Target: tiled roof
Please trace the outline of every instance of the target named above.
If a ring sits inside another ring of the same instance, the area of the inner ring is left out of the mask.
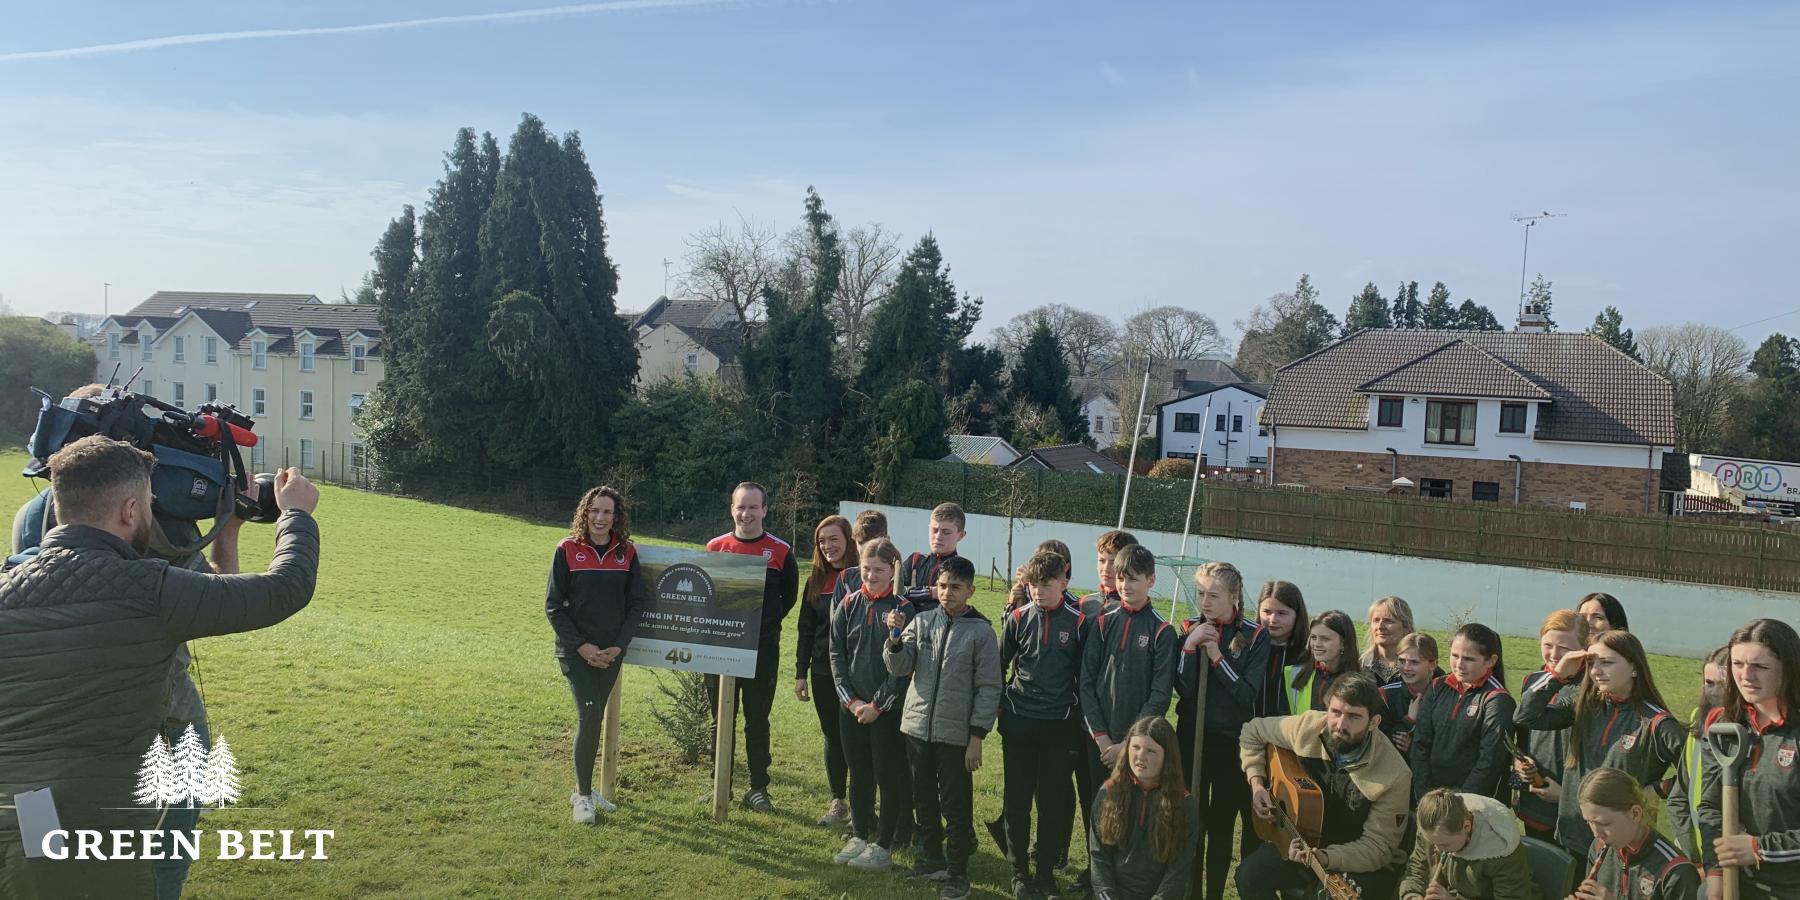
[[[946,436],[951,449],[949,457],[966,462],[973,462],[981,460],[999,445],[1005,444],[1011,449],[1003,437],[991,436],[952,434]]]
[[[1094,474],[1122,474],[1126,469],[1114,461],[1081,443],[1037,448],[1010,465],[1017,466],[1034,459],[1050,470]]]
[[[1576,332],[1537,333],[1383,329],[1358,332],[1278,370],[1263,415],[1265,423],[1277,427],[1303,427],[1362,430],[1368,427],[1368,396],[1358,389],[1459,339],[1479,349],[1547,393],[1550,401],[1539,408],[1537,435],[1538,439],[1663,446],[1675,443],[1671,387],[1666,380],[1594,336]],[[1422,393],[1456,396],[1454,382],[1441,386],[1419,383]]]
[[[227,345],[234,346],[252,327],[250,314],[241,310],[202,308],[195,308],[190,311],[209,326]]]
[[[1361,385],[1356,390],[1368,394],[1439,395],[1536,401],[1551,400],[1550,394],[1517,369],[1464,339],[1458,338]]]
[[[191,311],[234,348],[248,350],[248,332],[260,328],[272,338],[268,352],[293,352],[292,344],[278,339],[304,327],[319,337],[321,355],[344,355],[343,343],[355,332],[362,331],[373,343],[382,335],[375,304],[325,304],[312,294],[268,294],[159,291],[126,313],[112,318],[128,328],[148,320],[160,333]]]
[[[722,304],[716,302],[692,300],[671,300],[667,298],[659,298],[634,322],[637,327],[654,326],[664,324],[685,328],[699,328],[715,316]]]

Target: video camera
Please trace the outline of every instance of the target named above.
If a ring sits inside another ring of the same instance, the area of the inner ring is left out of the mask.
[[[189,546],[174,546],[158,523],[154,538],[174,553],[185,555],[206,547],[230,514],[253,522],[270,523],[278,517],[271,474],[255,475],[260,490],[255,501],[244,495],[250,481],[238,448],[257,445],[253,421],[231,405],[207,402],[191,413],[146,394],[130,392],[110,381],[96,396],[66,397],[59,402],[38,389],[43,404],[27,448],[31,458],[21,474],[31,478],[49,474],[48,458],[67,443],[95,434],[126,442],[153,455],[157,464],[152,473],[153,511],[159,516],[191,523],[214,518],[214,529]]]

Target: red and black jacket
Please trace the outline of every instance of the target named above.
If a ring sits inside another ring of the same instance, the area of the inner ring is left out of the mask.
[[[956,553],[934,554],[914,552],[905,559],[897,579],[897,591],[906,597],[920,613],[937,606],[938,602],[930,593],[935,584],[938,570],[944,562],[956,556]]]
[[[1391,739],[1400,734],[1412,735],[1417,723],[1409,714],[1413,696],[1403,681],[1396,679],[1382,686],[1381,693],[1386,707],[1380,730]],[[1439,669],[1433,672],[1433,680],[1444,676],[1443,670]],[[1410,744],[1408,750],[1400,751],[1403,759],[1410,759]],[[1430,681],[1424,689],[1429,690]]]
[[[1749,708],[1746,723],[1752,732],[1751,751],[1740,775],[1740,816],[1743,832],[1752,836],[1759,865],[1739,869],[1741,879],[1769,889],[1768,896],[1800,897],[1800,722],[1790,710],[1781,720],[1767,721]],[[1721,822],[1722,776],[1715,756],[1710,751],[1702,754],[1701,799],[1695,815],[1701,831],[1707,874],[1720,871],[1713,842],[1722,835]],[[1715,709],[1706,721],[1707,728],[1723,719],[1723,709]]]
[[[1009,714],[1034,719],[1069,719],[1077,708],[1083,643],[1088,628],[1084,615],[1066,600],[1047,612],[1032,602],[1008,611],[1003,627],[1000,648],[1002,671],[1006,677],[1000,706]]]
[[[754,540],[739,539],[733,532],[709,540],[706,549],[713,552],[726,552],[763,557],[767,567],[759,639],[760,648],[777,649],[783,620],[796,604],[799,587],[798,569],[792,547],[786,542],[766,532]]]
[[[1174,630],[1148,603],[1136,612],[1122,605],[1109,611],[1090,627],[1083,650],[1080,686],[1081,711],[1088,734],[1097,740],[1103,734],[1115,743],[1122,740],[1133,723],[1146,716],[1165,716],[1171,696],[1178,652]]]
[[[1435,680],[1422,698],[1409,761],[1413,771],[1413,802],[1434,788],[1445,787],[1507,801],[1502,789],[1512,762],[1503,740],[1504,731],[1512,727],[1516,703],[1498,678],[1490,674],[1475,684],[1463,685],[1451,674]]]
[[[646,605],[649,589],[641,574],[635,546],[628,541],[613,540],[601,549],[584,540],[567,539],[560,542],[554,555],[546,593],[545,612],[556,635],[555,653],[559,657],[573,656],[580,645],[591,643],[602,649],[613,647],[627,648],[635,632],[639,611]]]
[[[1666,837],[1652,829],[1638,847],[1610,849],[1595,839],[1587,850],[1586,857],[1593,866],[1592,880],[1608,891],[1615,900],[1690,900],[1703,896],[1701,874],[1696,866]]]
[[[797,630],[796,659],[796,678],[803,681],[814,667],[828,672],[831,609],[843,574],[841,570],[818,576],[813,590],[800,605]]]
[[[1209,681],[1204,730],[1208,732],[1236,737],[1245,722],[1254,717],[1271,715],[1272,711],[1262,708],[1265,698],[1262,681],[1266,671],[1269,643],[1266,628],[1240,616],[1234,620],[1219,625],[1221,658],[1214,662],[1202,647],[1187,651],[1184,637],[1200,624],[1200,618],[1188,619],[1179,632],[1182,642],[1179,646],[1175,686],[1177,693],[1176,712],[1183,734],[1191,734],[1191,724],[1203,669]]]
[[[830,662],[839,702],[848,710],[856,700],[871,703],[884,712],[895,710],[905,695],[910,677],[891,675],[883,656],[885,645],[893,630],[886,622],[889,612],[900,611],[909,623],[918,613],[905,597],[896,595],[891,587],[884,593],[871,597],[866,586],[854,591],[837,605],[830,616]]]

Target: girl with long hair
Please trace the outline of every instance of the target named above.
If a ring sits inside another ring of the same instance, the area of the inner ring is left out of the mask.
[[[1374,601],[1369,608],[1367,618],[1370,646],[1360,659],[1362,669],[1372,674],[1379,686],[1393,682],[1398,672],[1397,654],[1400,640],[1415,631],[1414,616],[1409,604],[1399,596],[1387,596]]]
[[[1604,767],[1621,769],[1642,784],[1658,783],[1679,755],[1684,738],[1683,725],[1670,714],[1655,684],[1642,644],[1629,631],[1613,630],[1594,636],[1587,650],[1568,653],[1557,662],[1549,678],[1540,680],[1524,696],[1514,719],[1519,726],[1536,730],[1568,729],[1565,752],[1561,763],[1564,785],[1578,785],[1587,772]],[[1584,857],[1594,837],[1583,820],[1575,791],[1563,790],[1558,803],[1556,841],[1579,860]],[[1578,681],[1580,686],[1571,702],[1561,688]]]
[[[1240,855],[1247,856],[1257,843],[1250,815],[1250,793],[1239,763],[1238,736],[1245,722],[1262,713],[1262,679],[1266,676],[1267,630],[1244,617],[1241,573],[1229,563],[1210,561],[1197,569],[1194,577],[1199,603],[1198,616],[1182,624],[1184,638],[1176,676],[1178,734],[1184,771],[1194,772],[1194,740],[1196,725],[1203,727],[1203,766],[1200,771],[1199,796],[1207,797],[1204,833],[1200,836],[1207,900],[1219,900],[1223,895],[1232,857],[1233,824],[1242,823]],[[1199,692],[1206,691],[1204,724],[1195,722]]]
[[[572,819],[579,824],[593,824],[596,809],[612,813],[616,806],[592,788],[592,775],[600,740],[603,714],[623,663],[621,659],[634,634],[639,610],[647,601],[648,591],[629,532],[629,521],[622,494],[607,485],[589,489],[578,502],[568,536],[559,543],[552,561],[545,602],[546,615],[555,634],[555,655],[572,693],[578,714],[573,751],[577,790],[571,797]]]
[[[902,776],[908,765],[899,726],[907,679],[891,675],[881,654],[890,632],[887,615],[896,610],[909,620],[916,612],[908,599],[895,593],[895,584],[902,558],[890,539],[878,537],[859,548],[862,585],[838,604],[830,616],[830,655],[835,695],[840,704],[840,739],[848,765],[848,787],[852,836],[833,858],[836,863],[870,871],[891,869],[891,855],[903,819],[911,823],[911,795]],[[880,791],[880,815],[876,817],[876,792]]]
[[[1448,674],[1436,680],[1421,699],[1409,760],[1413,770],[1414,800],[1437,788],[1447,788],[1506,801],[1503,786],[1511,757],[1505,746],[1505,730],[1512,728],[1515,702],[1504,686],[1505,668],[1500,637],[1494,630],[1477,622],[1463,625],[1452,638]]]
[[[1582,817],[1595,838],[1588,857],[1594,862],[1571,896],[1579,900],[1691,900],[1696,897],[1703,881],[1699,870],[1670,839],[1655,830],[1653,813],[1646,808],[1646,800],[1638,780],[1623,770],[1603,766],[1590,772],[1580,782],[1578,801]]]
[[[1273,580],[1264,583],[1259,593],[1256,610],[1258,620],[1269,636],[1270,648],[1267,670],[1263,681],[1265,696],[1259,707],[1259,715],[1283,715],[1298,712],[1289,708],[1284,675],[1286,667],[1299,664],[1309,659],[1307,640],[1310,624],[1305,601],[1300,588],[1292,582]]]
[[[1088,840],[1094,896],[1113,900],[1145,900],[1187,897],[1196,839],[1200,829],[1196,799],[1188,792],[1175,732],[1164,718],[1147,716],[1135,722],[1125,735],[1124,747],[1096,798],[1094,824]]]
[[[1613,595],[1602,592],[1596,592],[1585,595],[1578,604],[1577,610],[1588,622],[1591,635],[1596,636],[1611,630],[1629,630],[1627,615],[1621,601]]]
[[[1405,760],[1409,758],[1413,731],[1418,720],[1422,698],[1433,682],[1445,674],[1438,666],[1439,651],[1436,639],[1429,634],[1415,631],[1401,638],[1396,655],[1398,670],[1394,680],[1380,688],[1386,707],[1380,727]]]
[[[1521,726],[1516,729],[1515,742],[1529,760],[1515,762],[1511,783],[1517,790],[1515,807],[1528,835],[1538,839],[1554,842],[1555,825],[1563,787],[1561,761],[1566,755],[1566,729],[1535,730]],[[1555,610],[1542,621],[1540,629],[1540,652],[1544,667],[1523,677],[1522,697],[1547,680],[1553,678],[1556,667],[1563,658],[1589,645],[1588,621],[1574,609]],[[1578,684],[1571,683],[1562,686],[1557,693],[1557,701],[1572,705],[1580,689]]]
[[[1319,614],[1311,623],[1307,638],[1310,661],[1286,667],[1284,674],[1288,697],[1288,708],[1293,715],[1308,710],[1322,711],[1326,709],[1326,694],[1332,682],[1346,673],[1361,671],[1354,621],[1343,611],[1329,610]]]
[[[848,769],[841,744],[837,698],[832,679],[829,656],[831,607],[840,577],[852,561],[852,526],[842,515],[825,516],[815,527],[811,568],[801,595],[797,638],[794,692],[797,700],[812,702],[824,739],[824,759],[832,800],[816,824],[828,827],[842,825],[848,821],[849,809],[846,797]]]
[[[1722,722],[1742,724],[1751,730],[1751,742],[1740,774],[1739,833],[1723,837],[1721,812],[1723,778],[1715,754],[1703,753],[1701,796],[1697,816],[1700,823],[1709,898],[1723,896],[1720,866],[1737,866],[1740,895],[1745,898],[1788,898],[1800,896],[1800,761],[1795,758],[1800,749],[1800,636],[1788,622],[1766,618],[1751,621],[1733,634],[1729,643],[1730,678],[1725,687],[1723,705],[1708,715],[1707,728]]]

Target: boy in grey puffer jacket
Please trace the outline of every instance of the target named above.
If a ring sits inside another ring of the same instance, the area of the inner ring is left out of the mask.
[[[906,622],[904,616],[889,616],[889,626],[905,628],[890,635],[882,654],[889,672],[896,677],[913,676],[906,693],[901,723],[913,776],[913,795],[925,848],[911,875],[944,882],[939,897],[954,900],[969,896],[967,861],[973,850],[972,773],[980,766],[982,743],[997,715],[1002,686],[998,645],[992,623],[967,604],[973,593],[974,565],[959,556],[940,563],[935,584],[941,604]]]

